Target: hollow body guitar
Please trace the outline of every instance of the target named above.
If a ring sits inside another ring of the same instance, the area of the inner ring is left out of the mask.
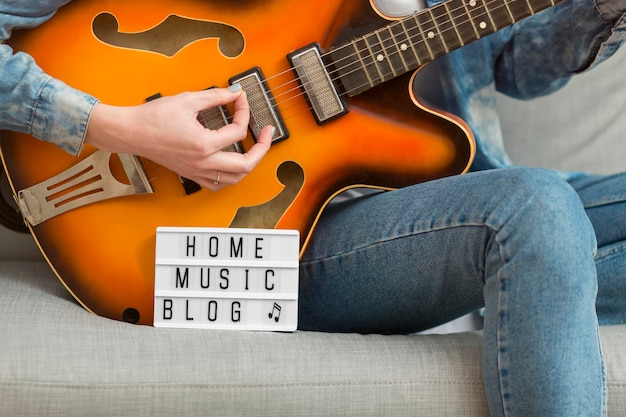
[[[16,32],[9,44],[15,49],[29,52],[47,73],[110,104],[133,105],[155,96],[241,83],[248,95],[252,113],[249,137],[229,151],[246,151],[263,125],[277,126],[272,147],[260,165],[240,183],[215,193],[184,182],[174,173],[149,161],[127,155],[107,155],[86,146],[78,159],[27,135],[2,132],[2,155],[10,182],[37,244],[60,280],[86,309],[101,316],[151,325],[153,318],[155,231],[158,226],[238,227],[300,230],[302,252],[324,207],[342,190],[363,186],[390,190],[467,171],[474,156],[474,142],[468,127],[454,116],[427,108],[413,94],[411,86],[415,71],[433,59],[550,5],[525,1],[485,0],[450,0],[443,5],[399,20],[386,19],[364,0],[339,0],[295,2],[284,0],[175,0],[164,1],[74,0],[39,28]],[[219,128],[229,121],[228,107],[202,111],[201,120],[209,128]]]

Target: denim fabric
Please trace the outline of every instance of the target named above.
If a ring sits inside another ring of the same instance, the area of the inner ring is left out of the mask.
[[[625,323],[626,309],[626,225],[626,176],[598,177],[521,168],[507,169],[512,164],[504,149],[495,102],[497,91],[525,99],[549,93],[565,85],[572,75],[593,67],[609,57],[624,42],[626,2],[568,1],[436,60],[448,110],[462,117],[471,127],[477,141],[477,155],[470,174],[419,185],[392,192],[378,193],[332,206],[323,216],[301,262],[301,325],[302,329],[372,333],[407,333],[432,327],[484,306],[485,315],[483,363],[486,390],[491,416],[601,416],[606,414],[606,381],[597,324]]]
[[[599,292],[596,306],[600,322],[605,325],[626,323],[626,281],[625,277],[626,265],[626,173],[604,176],[583,176],[571,181],[571,185],[577,190],[587,214],[593,225],[598,243],[598,250],[595,258],[599,287]]]
[[[23,53],[15,53],[10,46],[1,43],[0,48],[0,119],[0,129],[24,132],[40,139],[52,142],[71,154],[78,154],[81,150],[90,114],[97,99],[74,89],[44,73],[36,64],[31,57]],[[0,1],[0,42],[9,38],[14,28],[28,28],[36,26],[49,19],[56,9],[69,1],[22,1]]]
[[[556,173],[527,167],[484,171],[417,185],[396,191],[379,193],[335,205],[325,212],[301,263],[300,329],[371,333],[410,333],[440,324],[483,306],[485,311],[483,359],[485,387],[492,416],[602,416],[605,408],[605,383],[595,304],[598,285],[595,262],[596,238],[592,224],[581,200],[604,201],[603,194],[618,184],[626,190],[626,176],[616,177],[606,182],[599,178],[580,195]],[[616,250],[612,238],[598,253],[610,252],[619,267],[614,275],[608,267],[599,267],[601,294],[598,304],[605,322],[624,322],[626,295],[622,277],[625,259],[622,233],[620,250]],[[601,204],[594,209],[623,212],[626,198],[617,203]],[[606,213],[600,213],[597,218],[606,219]],[[607,259],[597,256],[598,264]]]
[[[617,14],[613,9],[618,7],[623,12],[626,8],[625,1],[602,2],[597,4],[589,0],[574,0],[564,2],[444,56],[436,62],[441,77],[448,110],[460,117],[470,125],[477,143],[477,151],[472,171],[510,166],[511,162],[504,148],[499,120],[495,105],[497,91],[518,98],[527,99],[550,93],[565,85],[572,75],[597,65],[612,55],[623,42],[626,35],[626,18]],[[572,174],[563,173],[563,177],[570,178]]]

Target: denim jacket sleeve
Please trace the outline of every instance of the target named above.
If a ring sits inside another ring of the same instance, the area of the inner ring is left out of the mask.
[[[526,19],[491,38],[491,46],[495,64],[494,71],[496,87],[499,91],[511,96],[524,99],[546,94],[558,89],[567,82],[572,75],[590,69],[612,55],[623,42],[626,35],[626,0],[570,0],[559,4],[531,18]]]
[[[597,65],[612,55],[622,43],[626,34],[626,20],[623,14],[626,8],[626,0],[566,0],[559,4],[452,52],[437,60],[437,66],[441,79],[447,110],[457,115],[470,126],[476,141],[476,154],[471,170],[479,170],[508,167],[512,165],[504,146],[496,102],[496,90],[511,96],[526,99],[550,93],[562,87],[575,74]]]
[[[82,147],[90,114],[97,101],[94,97],[74,89],[44,72],[28,54],[16,52],[4,42],[10,38],[13,29],[35,27],[47,20],[68,0],[45,1],[39,0],[0,0],[0,45],[0,129],[27,133],[41,140],[52,142],[69,153],[78,154]]]

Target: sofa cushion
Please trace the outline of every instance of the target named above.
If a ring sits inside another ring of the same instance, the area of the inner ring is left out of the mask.
[[[87,312],[74,301],[45,264],[38,262],[0,262],[0,416],[141,416],[204,415],[237,416],[353,415],[487,416],[481,376],[481,334],[477,332],[443,335],[390,336],[304,332],[284,333],[163,329],[126,324],[95,316]],[[626,363],[626,327],[602,328],[609,374],[611,415],[626,415],[626,378],[621,371]]]
[[[623,138],[626,127],[624,92],[624,85],[626,81],[626,48],[621,48],[610,58],[592,70],[575,76],[565,87],[553,94],[532,100],[524,101],[514,99],[498,94],[498,105],[505,145],[513,161],[518,164],[570,171],[584,171],[601,174],[607,174],[624,171],[626,167],[623,156],[626,152],[626,142]]]

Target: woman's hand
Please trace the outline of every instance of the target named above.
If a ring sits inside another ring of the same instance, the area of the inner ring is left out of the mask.
[[[88,126],[85,142],[103,150],[116,153],[129,153],[147,158],[207,188],[215,191],[227,185],[236,184],[257,165],[270,148],[273,129],[270,125],[262,129],[257,141],[246,153],[220,151],[225,147],[242,140],[247,136],[250,113],[246,95],[237,84],[228,89],[213,89],[164,97],[134,107],[119,107],[99,103],[94,107]],[[234,102],[233,122],[217,130],[206,129],[197,119],[199,112],[205,109]]]

